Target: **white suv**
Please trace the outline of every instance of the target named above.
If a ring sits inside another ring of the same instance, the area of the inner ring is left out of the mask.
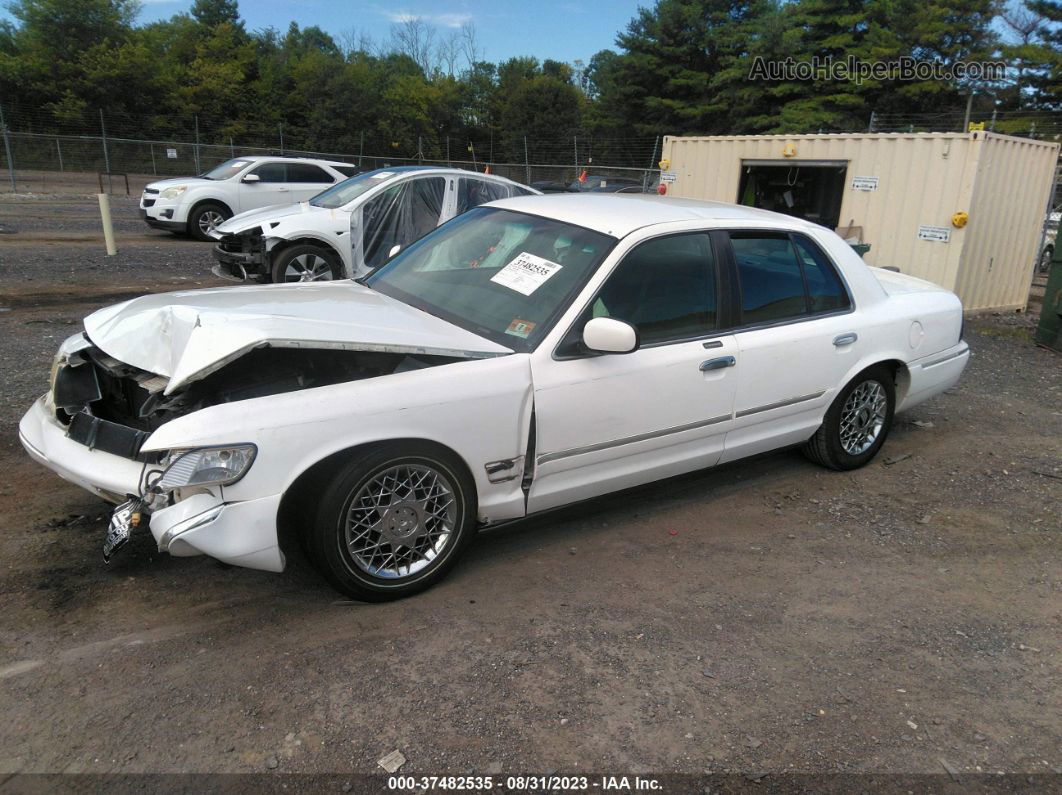
[[[147,185],[142,195],[140,205],[141,215],[149,226],[191,236],[204,241],[212,240],[208,233],[218,224],[239,213],[272,205],[292,204],[307,200],[329,186],[356,174],[360,170],[352,164],[314,159],[254,156],[235,158],[225,162],[198,177],[175,178],[157,181]]]
[[[229,219],[212,230],[211,237],[221,242],[214,248],[216,276],[262,282],[318,281],[362,276],[444,222],[486,202],[518,196],[539,194],[539,191],[498,176],[445,167],[403,166],[365,172],[330,188],[300,204],[246,212]]]

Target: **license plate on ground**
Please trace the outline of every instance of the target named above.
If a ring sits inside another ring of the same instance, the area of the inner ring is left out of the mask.
[[[138,499],[132,499],[117,506],[113,512],[103,546],[103,555],[105,562],[109,562],[115,553],[127,543],[134,527],[139,523],[142,501]]]

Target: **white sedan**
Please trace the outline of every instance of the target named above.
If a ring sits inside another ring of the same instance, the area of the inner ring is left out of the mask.
[[[789,217],[732,205],[640,196],[574,194],[502,200],[470,211],[427,235],[366,279],[297,286],[269,285],[150,295],[98,311],[59,349],[49,390],[21,420],[20,437],[29,454],[64,477],[117,504],[104,549],[113,555],[136,525],[148,523],[160,549],[175,555],[206,554],[235,565],[278,571],[299,542],[333,586],[356,599],[383,600],[415,593],[444,577],[480,528],[595,496],[779,448],[799,444],[815,462],[840,471],[865,465],[882,449],[895,414],[952,387],[968,362],[960,300],[944,289],[911,277],[870,268],[832,231]]]

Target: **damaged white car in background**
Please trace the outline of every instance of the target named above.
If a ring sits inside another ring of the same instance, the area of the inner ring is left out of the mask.
[[[218,242],[214,248],[215,274],[224,278],[262,282],[302,282],[361,277],[385,262],[390,256],[448,220],[484,203],[509,197],[539,194],[536,190],[498,176],[451,168],[424,166],[405,166],[362,173],[295,205],[269,207],[238,215],[215,227],[211,234]]]
[[[952,387],[968,361],[960,302],[953,294],[918,279],[870,268],[833,232],[797,219],[742,207],[655,197],[583,194],[509,199],[470,211],[413,244],[362,282],[202,290],[142,297],[95,313],[58,351],[50,389],[23,417],[19,436],[30,455],[69,480],[117,504],[104,549],[112,555],[138,524],[148,524],[159,548],[174,555],[206,554],[228,563],[277,571],[300,545],[329,582],[349,596],[377,601],[411,594],[441,579],[480,527],[798,443],[816,462],[841,471],[866,464],[883,445],[895,414]]]

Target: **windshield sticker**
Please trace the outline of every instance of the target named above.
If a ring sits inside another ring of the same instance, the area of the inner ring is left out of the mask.
[[[250,161],[235,161],[229,168],[241,168],[250,164]]]
[[[527,252],[522,252],[491,278],[491,281],[509,288],[526,296],[530,296],[550,278],[562,268],[560,264],[550,261]]]
[[[372,179],[378,180],[387,178],[393,176],[395,172],[382,172],[377,174],[372,175]]]
[[[515,318],[509,325],[504,333],[526,339],[535,328],[536,323]]]

